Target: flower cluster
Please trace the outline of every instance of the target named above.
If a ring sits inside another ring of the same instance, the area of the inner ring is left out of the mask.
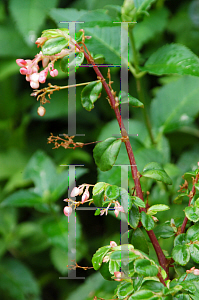
[[[16,62],[20,67],[20,72],[22,75],[26,75],[26,79],[30,84],[31,88],[38,89],[40,83],[45,83],[49,71],[51,77],[54,77],[58,75],[58,70],[54,68],[54,64],[56,60],[62,58],[72,52],[78,52],[79,50],[75,45],[75,40],[71,38],[68,34],[68,30],[64,29],[58,29],[56,30],[48,30],[44,31],[41,37],[37,39],[36,43],[38,47],[42,47],[47,41],[48,43],[50,39],[58,38],[62,37],[69,41],[67,48],[60,49],[60,52],[52,55],[44,55],[42,51],[37,54],[33,60],[27,59],[28,60],[21,59],[17,59]],[[39,72],[39,67],[38,62],[42,62],[43,70]]]
[[[114,212],[116,217],[118,217],[120,211],[121,212],[125,213],[123,206],[122,207],[118,201],[114,201],[112,202],[110,202],[108,206],[104,209],[101,210],[100,215],[106,214],[107,216],[108,212],[108,211],[111,205],[112,204],[114,203],[115,207]]]
[[[87,184],[83,184],[78,187],[74,187],[72,191],[71,192],[71,197],[74,197],[82,195],[81,202],[82,204],[89,199],[90,194],[89,193],[89,186],[91,185]],[[85,192],[84,190],[85,187]],[[82,194],[83,192],[83,196]]]

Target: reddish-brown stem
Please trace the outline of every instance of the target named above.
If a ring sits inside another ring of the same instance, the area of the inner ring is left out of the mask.
[[[199,174],[197,174],[196,177],[195,182],[193,185],[191,193],[192,194],[192,198],[191,196],[189,200],[188,206],[190,206],[192,200],[195,194],[195,184],[196,182],[197,183],[199,178]],[[188,218],[185,216],[183,223],[181,227],[181,229],[180,233],[184,233],[186,225],[187,225]]]
[[[135,185],[136,192],[138,197],[144,201],[143,195],[136,163],[132,148],[129,140],[128,135],[123,122],[119,109],[117,105],[114,97],[109,87],[100,71],[93,61],[90,58],[88,54],[84,51],[84,55],[88,62],[91,63],[96,74],[101,80],[103,86],[109,98],[111,106],[114,110],[118,123],[120,127],[122,137],[126,138],[124,140],[129,159],[130,162],[132,175]],[[167,278],[168,280],[169,272],[167,262],[167,260],[163,252],[153,231],[154,230],[149,230],[151,231],[147,231],[147,233],[151,241],[156,252],[159,263],[166,272],[167,274]],[[76,46],[79,50],[81,48],[80,47],[77,43]],[[141,211],[147,211],[143,208],[141,208]]]

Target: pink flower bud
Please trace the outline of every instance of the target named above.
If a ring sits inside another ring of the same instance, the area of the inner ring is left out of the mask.
[[[63,212],[64,210],[64,214],[69,217],[71,215],[72,211],[72,207],[68,206],[65,206]]]
[[[110,244],[111,248],[118,246],[117,245],[114,241],[110,241]]]
[[[28,74],[28,69],[25,67],[21,68],[20,69],[20,74],[24,75]]]
[[[199,269],[194,269],[193,274],[195,275],[199,275]]]
[[[75,197],[79,195],[79,188],[78,187],[74,187],[71,192],[70,196],[73,197]]]
[[[30,80],[36,82],[40,81],[39,80],[39,78],[40,74],[38,73],[32,73],[34,74],[30,74]]]
[[[41,83],[45,83],[47,75],[45,71],[44,70],[40,72],[39,75],[39,82]]]
[[[27,65],[27,62],[23,59],[16,59],[16,64],[17,62],[18,66],[23,67]]]
[[[40,47],[46,42],[47,38],[48,37],[40,37],[36,40],[35,44],[37,44],[37,47]]]
[[[57,76],[58,74],[58,70],[56,69],[54,69],[50,71],[50,75],[53,77]]]
[[[116,217],[118,217],[119,213],[119,212],[118,208],[115,208],[114,212]]]
[[[44,57],[42,60],[42,65],[44,69],[48,64],[49,60],[49,58],[48,57]]]
[[[114,276],[117,277],[113,279],[116,281],[122,281],[124,277],[124,273],[122,272],[114,272]]]
[[[34,81],[30,81],[30,85],[32,89],[38,89],[39,87],[39,82]]]
[[[89,199],[89,195],[90,195],[88,190],[84,190],[86,191],[83,193],[81,202],[83,203]]]

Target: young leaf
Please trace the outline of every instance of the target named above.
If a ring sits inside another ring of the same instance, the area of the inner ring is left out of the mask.
[[[88,111],[92,111],[90,110],[94,108],[94,102],[99,98],[102,88],[102,84],[103,83],[94,81],[94,82],[89,83],[88,85],[84,87],[81,93],[81,98],[82,106]]]
[[[187,218],[191,221],[195,222],[199,221],[199,208],[195,206],[194,207],[190,206],[189,206],[185,208],[185,214]]]
[[[150,277],[155,276],[158,274],[158,268],[154,265],[152,265],[150,261],[146,259],[137,259],[135,262],[135,271],[139,274],[147,277],[150,276]]]
[[[170,209],[170,207],[166,205],[162,204],[156,204],[158,205],[154,205],[150,207],[147,211],[148,216],[149,215],[153,215],[157,213],[157,212],[164,211]]]
[[[190,258],[190,254],[189,249],[187,245],[178,245],[174,247],[172,251],[172,257],[175,261],[176,262],[181,265],[183,266],[187,264],[189,262]]]
[[[172,183],[171,179],[170,178],[164,170],[159,163],[155,162],[150,162],[152,163],[149,163],[144,167],[142,176],[155,179],[155,180],[164,182],[166,184],[171,185]]]
[[[169,74],[176,73],[182,75],[188,75],[199,76],[199,71],[198,67],[199,63],[199,59],[193,52],[183,45],[177,44],[169,44],[171,45],[166,45],[162,47],[152,54],[145,64],[143,70],[147,71],[151,74],[161,75],[165,74]]]
[[[148,231],[152,230],[155,225],[153,218],[149,215],[147,214],[143,211],[141,213],[141,220],[142,224],[147,231]]]
[[[68,58],[68,56],[63,57],[60,62],[60,66],[62,71],[66,73],[68,73],[70,67],[70,71],[74,70],[80,66],[83,62],[84,58],[84,53],[82,52],[79,53],[71,53]]]
[[[60,51],[68,46],[68,39],[67,41],[65,37],[56,37],[58,38],[53,38],[46,41],[42,47],[42,51],[43,55],[52,55],[62,52]]]
[[[118,156],[121,145],[121,139],[119,139],[112,137],[113,138],[109,138],[104,141],[97,144],[94,149],[93,152],[94,159],[96,164],[100,169],[102,171],[106,171],[110,170],[113,166]]]
[[[143,109],[144,105],[144,104],[137,99],[138,98],[133,97],[130,95],[129,95],[124,91],[120,91],[119,96],[119,100],[121,104],[128,103],[134,107],[142,107]]]

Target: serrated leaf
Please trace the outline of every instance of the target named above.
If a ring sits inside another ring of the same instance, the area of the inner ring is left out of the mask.
[[[183,266],[187,264],[189,262],[190,258],[190,254],[189,249],[187,245],[178,245],[174,247],[172,251],[172,257],[175,261],[176,262],[181,265]]]
[[[186,234],[186,238],[187,242],[199,240],[199,224],[196,224],[192,226],[187,230]]]
[[[199,263],[199,245],[197,244],[191,244],[189,248],[190,254],[192,259],[197,263]]]
[[[54,55],[61,52],[61,50],[67,47],[68,45],[68,39],[67,41],[65,37],[56,37],[58,38],[53,38],[46,41],[42,47],[42,51],[43,55],[47,55],[49,56]]]
[[[84,53],[82,52],[78,53],[70,53],[68,58],[68,56],[63,57],[60,62],[60,66],[62,71],[66,73],[68,73],[70,67],[70,71],[76,70],[83,62],[84,58]]]
[[[194,207],[190,206],[189,206],[185,208],[185,214],[187,218],[191,221],[195,222],[199,221],[199,208],[195,206]]]
[[[92,263],[95,270],[97,270],[101,267],[103,259],[106,254],[110,249],[112,247],[108,246],[104,246],[104,247],[99,248],[93,256],[92,259]]]
[[[149,215],[147,215],[143,210],[141,213],[141,220],[142,224],[147,231],[149,231],[153,229],[155,225],[153,218]]]
[[[162,204],[159,204],[151,206],[147,211],[147,214],[151,215],[156,214],[156,213],[161,211],[165,211],[169,209],[170,209],[170,207],[166,205]]]
[[[151,119],[154,127],[158,129],[159,132],[164,133],[171,132],[180,128],[193,122],[194,117],[198,114],[199,108],[198,93],[199,95],[199,78],[191,76],[183,76],[176,81],[168,84],[159,89],[155,97],[151,103]]]
[[[138,225],[140,219],[140,215],[139,210],[133,203],[131,210],[129,212],[129,224],[132,228],[136,229]]]
[[[182,75],[186,75],[199,76],[199,59],[193,52],[183,45],[177,44],[169,44],[171,45],[166,45],[162,47],[152,54],[145,64],[143,70],[147,71],[152,74],[159,75],[176,73]]]
[[[157,239],[162,238],[168,238],[175,235],[175,233],[171,226],[167,224],[160,224],[162,225],[157,225],[153,230],[157,238]]]
[[[146,259],[137,259],[135,262],[135,271],[139,274],[147,277],[150,276],[148,277],[156,276],[158,272],[158,268],[156,266],[152,265],[150,261]]]
[[[94,107],[94,103],[98,98],[101,92],[102,88],[102,84],[103,83],[94,81],[94,82],[89,83],[88,85],[84,87],[81,93],[81,101],[82,105],[86,110],[91,111]]]
[[[136,98],[131,96],[132,95],[128,95],[125,91],[120,91],[119,95],[118,97],[121,104],[128,103],[134,107],[142,107],[143,109],[144,105],[144,104]]]
[[[171,185],[172,183],[171,179],[170,178],[161,166],[161,165],[156,162],[153,162],[149,163],[144,167],[142,176],[154,179],[158,181],[161,181],[165,183],[166,184]]]
[[[120,284],[119,290],[118,288],[117,294],[119,298],[120,299],[124,299],[122,298],[126,297],[132,293],[134,289],[132,283],[126,282],[124,282],[121,286]]]
[[[113,137],[111,138],[109,138],[104,141],[97,144],[94,149],[93,152],[94,159],[96,164],[100,169],[102,171],[106,171],[110,170],[113,166],[116,160],[120,150],[121,144],[121,139],[117,139]]]

